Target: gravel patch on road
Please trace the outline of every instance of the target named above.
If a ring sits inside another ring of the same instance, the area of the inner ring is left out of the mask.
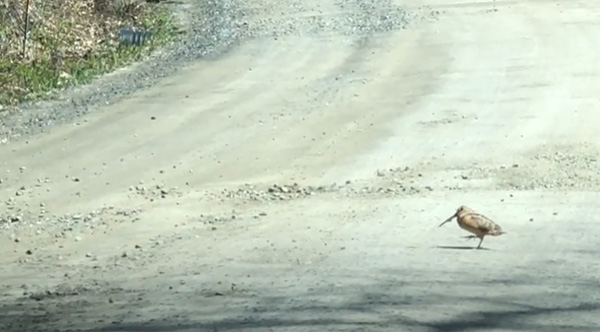
[[[600,188],[600,167],[598,167],[598,149],[591,144],[585,144],[550,147],[544,147],[531,152],[529,156],[511,165],[497,165],[493,167],[474,167],[468,172],[468,177],[474,179],[487,179],[492,180],[497,188],[503,190],[551,190],[555,191],[574,190],[595,191]]]

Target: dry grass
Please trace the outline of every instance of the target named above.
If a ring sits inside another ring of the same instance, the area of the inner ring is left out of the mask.
[[[142,0],[30,0],[28,19],[25,18],[27,0],[0,0],[0,106],[17,104],[23,101],[47,97],[54,91],[74,84],[87,82],[92,78],[135,60],[172,35],[173,27],[170,14],[161,5],[148,3]],[[153,40],[143,47],[123,47],[118,44],[118,30],[122,26],[144,29],[153,33]],[[28,38],[23,38],[26,29]]]

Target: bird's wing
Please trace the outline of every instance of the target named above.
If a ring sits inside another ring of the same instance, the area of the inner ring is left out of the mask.
[[[497,227],[496,223],[494,222],[490,219],[481,214],[475,213],[470,213],[469,216],[474,220],[477,227],[480,231],[485,232],[490,232],[496,229]]]

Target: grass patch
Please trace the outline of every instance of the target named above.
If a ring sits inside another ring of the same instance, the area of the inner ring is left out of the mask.
[[[3,106],[14,105],[27,101],[52,97],[54,93],[67,87],[88,82],[95,77],[109,72],[140,59],[175,36],[175,28],[172,16],[165,6],[158,3],[150,3],[143,0],[30,0],[28,9],[26,0],[0,0],[0,111]],[[145,30],[152,33],[152,38],[146,40],[143,46],[127,46],[119,43],[119,27],[128,27]],[[23,37],[27,30],[27,38]]]

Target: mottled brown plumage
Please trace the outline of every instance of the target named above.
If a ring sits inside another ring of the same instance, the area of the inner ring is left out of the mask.
[[[486,235],[494,236],[498,236],[505,233],[500,226],[490,219],[463,205],[458,208],[455,214],[440,224],[439,227],[450,221],[456,216],[459,227],[475,235],[468,236],[468,238],[479,238],[480,240],[477,249],[481,249],[481,244]]]

